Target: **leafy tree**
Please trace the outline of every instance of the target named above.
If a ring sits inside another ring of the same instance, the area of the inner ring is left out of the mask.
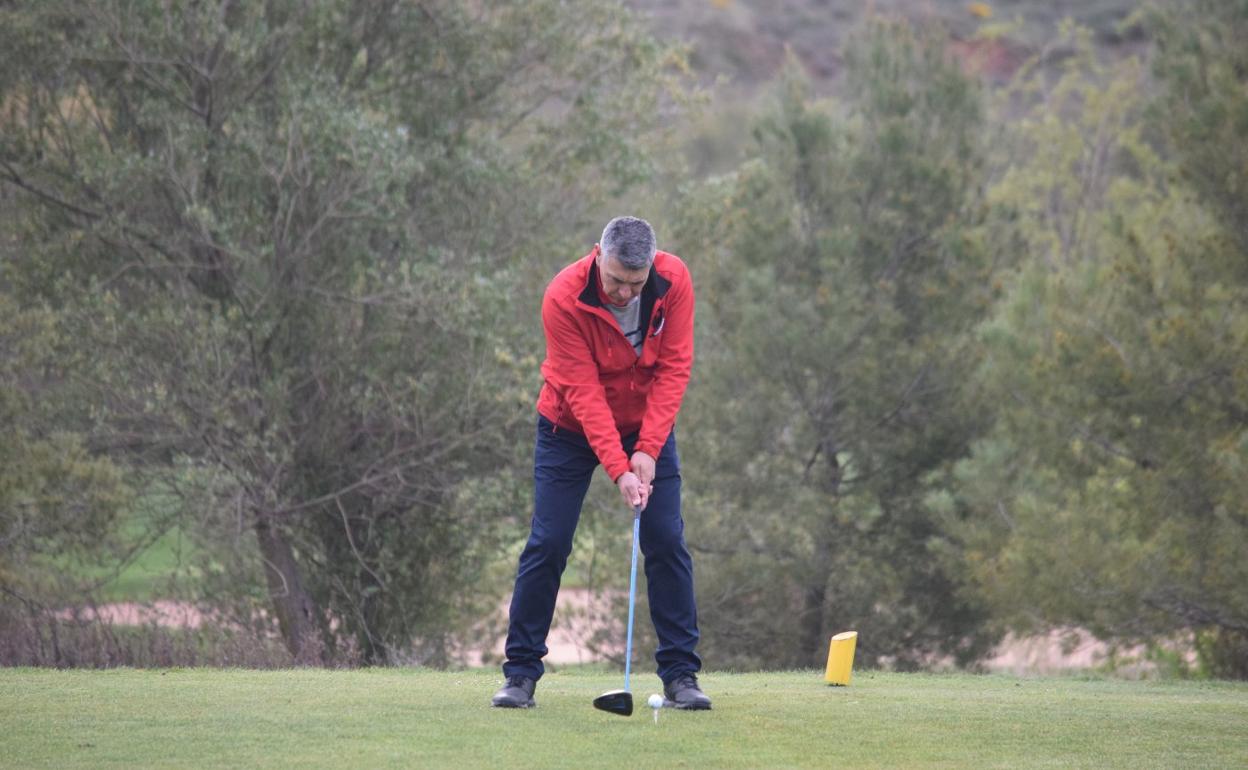
[[[1215,675],[1246,676],[1248,617],[1248,520],[1244,514],[1248,376],[1248,298],[1240,211],[1248,168],[1232,159],[1248,157],[1242,41],[1248,22],[1243,4],[1208,4],[1202,13],[1158,16],[1161,46],[1155,69],[1166,89],[1150,107],[1145,73],[1138,63],[1098,64],[1086,45],[1058,83],[1020,124],[1017,164],[989,193],[997,221],[1013,228],[1027,255],[1005,299],[981,332],[988,352],[979,374],[999,412],[995,426],[953,474],[949,494],[933,495],[932,506],[946,515],[981,595],[1018,630],[1077,625],[1113,641],[1148,642],[1181,632],[1195,632],[1206,669]]]
[[[38,600],[39,586],[32,583],[30,565],[51,556],[75,556],[89,560],[107,554],[105,549],[119,513],[132,503],[132,496],[118,468],[106,458],[93,456],[78,433],[48,429],[46,391],[63,364],[57,354],[59,348],[53,315],[44,308],[31,308],[21,313],[12,299],[0,293],[0,424],[5,428],[5,439],[0,445],[0,587],[7,599],[25,603],[24,609],[42,609]]]
[[[693,192],[687,212],[688,253],[708,255],[700,266],[700,378],[691,390],[688,423],[699,427],[689,454],[694,549],[708,556],[700,561],[700,602],[709,652],[723,666],[805,666],[822,664],[831,631],[859,629],[860,660],[914,668],[942,653],[973,660],[991,640],[981,608],[956,596],[957,574],[943,568],[929,550],[938,528],[921,503],[926,474],[963,456],[980,418],[963,393],[964,372],[976,360],[966,334],[987,307],[987,263],[971,232],[980,162],[980,96],[945,50],[939,30],[915,31],[903,24],[874,19],[847,50],[845,95],[842,104],[815,103],[792,62],[777,89],[778,107],[755,128],[756,150],[736,173]]]
[[[524,495],[509,466],[531,411],[536,345],[531,321],[519,322],[513,297],[548,257],[554,228],[579,223],[600,196],[646,177],[644,139],[662,113],[656,102],[669,81],[666,55],[614,4],[541,0],[498,5],[442,2],[87,3],[14,2],[3,7],[0,178],[20,210],[5,222],[12,258],[3,287],[19,315],[47,309],[56,333],[74,353],[60,377],[74,394],[58,401],[48,424],[85,435],[89,455],[123,463],[142,487],[168,490],[208,553],[206,589],[239,594],[238,621],[250,623],[267,607],[297,661],[328,662],[358,654],[375,663],[410,654],[434,663],[448,659],[450,631],[494,602],[474,585]]]

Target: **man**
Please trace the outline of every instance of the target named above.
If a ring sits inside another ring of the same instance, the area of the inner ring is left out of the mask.
[[[541,310],[548,354],[542,366],[544,382],[539,398],[535,467],[535,506],[530,537],[521,555],[511,604],[504,670],[506,684],[493,697],[493,706],[526,708],[534,705],[534,689],[544,670],[542,660],[562,575],[593,470],[601,463],[629,507],[641,505],[640,548],[644,556],[651,616],[659,642],[655,657],[669,705],[682,709],[709,709],[712,701],[699,689],[696,675],[701,666],[691,558],[684,541],[680,502],[681,476],[673,426],[692,370],[694,294],[688,270],[679,257],[656,250],[655,234],[646,220],[619,216],[608,224],[594,250],[559,273],[545,291]]]

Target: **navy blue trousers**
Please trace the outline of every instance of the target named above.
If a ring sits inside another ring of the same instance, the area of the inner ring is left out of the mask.
[[[544,672],[542,659],[548,651],[545,641],[550,628],[562,574],[569,555],[585,495],[599,461],[583,435],[556,426],[539,415],[535,455],[535,504],[530,536],[521,554],[511,603],[504,675],[540,678]],[[697,673],[702,664],[695,650],[699,637],[694,596],[692,559],[685,544],[680,502],[681,478],[674,430],[668,437],[657,459],[653,491],[640,520],[640,549],[643,555],[651,618],[658,638],[656,657],[658,675],[666,683],[684,673]],[[624,451],[631,456],[637,435],[623,439]],[[621,501],[620,530],[630,523]],[[625,573],[626,563],[620,563],[621,574]]]

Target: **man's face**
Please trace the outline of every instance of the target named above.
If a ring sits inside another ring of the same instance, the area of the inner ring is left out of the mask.
[[[600,251],[597,260],[597,264],[603,291],[614,306],[623,307],[637,300],[648,277],[649,269],[631,270],[625,267],[616,258],[609,258]]]

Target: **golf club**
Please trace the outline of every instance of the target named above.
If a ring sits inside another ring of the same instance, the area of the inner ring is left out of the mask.
[[[634,506],[634,512],[629,590],[628,618],[627,627],[624,689],[606,692],[594,699],[593,704],[595,708],[622,716],[630,716],[633,712],[633,700],[630,688],[631,652],[633,633],[638,546],[641,505]]]

